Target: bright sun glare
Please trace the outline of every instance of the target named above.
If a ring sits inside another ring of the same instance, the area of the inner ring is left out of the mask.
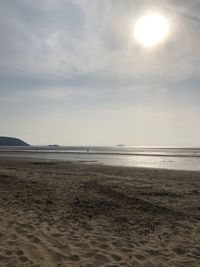
[[[136,22],[134,30],[134,35],[137,41],[142,45],[146,47],[152,47],[160,43],[165,39],[169,32],[169,22],[167,18],[162,15],[156,14],[149,14],[151,15],[146,15],[142,17]]]

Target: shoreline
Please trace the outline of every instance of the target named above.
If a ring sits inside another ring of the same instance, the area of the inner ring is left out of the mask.
[[[39,157],[24,157],[26,156],[19,157],[18,155],[14,156],[8,155],[1,155],[1,151],[0,154],[0,161],[4,161],[2,160],[9,161],[25,161],[23,162],[29,161],[33,161],[50,162],[63,163],[80,164],[89,165],[102,166],[114,168],[129,168],[136,169],[162,170],[170,171],[185,172],[191,172],[200,173],[200,169],[193,169],[195,170],[187,169],[176,168],[158,167],[148,167],[133,165],[121,165],[109,163],[105,164],[107,163],[98,162],[98,160],[93,159],[95,160],[81,159],[59,159]],[[91,154],[90,154],[91,156],[93,155]]]
[[[154,154],[148,153],[150,154],[144,153],[135,153],[129,152],[131,153],[121,152],[98,152],[88,151],[90,152],[84,151],[56,151],[48,150],[44,151],[36,150],[11,150],[9,151],[5,150],[1,150],[0,153],[0,155],[4,156],[3,154],[9,153],[8,154],[14,153],[18,153],[31,154],[31,153],[36,154],[66,154],[89,155],[95,155],[118,156],[116,155],[123,156],[136,156],[159,157],[173,157],[178,158],[176,157],[185,158],[200,158],[200,155],[192,155],[174,154],[162,154],[156,153],[158,154]]]
[[[199,266],[200,262],[200,182],[200,172],[130,167],[123,167],[88,164],[35,159],[9,159],[0,157],[0,211],[1,215],[0,226],[0,266],[47,266],[51,267],[76,266],[176,266]]]

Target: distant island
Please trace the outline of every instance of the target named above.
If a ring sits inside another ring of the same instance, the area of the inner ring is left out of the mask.
[[[17,138],[9,137],[0,136],[0,146],[30,146],[30,145],[23,141]]]
[[[122,147],[126,145],[122,144],[117,144],[116,146],[118,147]]]

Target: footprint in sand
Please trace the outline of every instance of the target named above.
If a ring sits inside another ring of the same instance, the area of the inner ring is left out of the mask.
[[[95,257],[96,263],[104,265],[103,264],[110,262],[109,258],[101,254],[96,254]]]
[[[13,251],[11,250],[6,250],[5,253],[6,255],[11,256],[13,255]]]
[[[19,256],[25,255],[24,254],[23,250],[19,250],[21,249],[18,250],[14,252]]]
[[[115,254],[111,254],[111,256],[115,262],[116,260],[117,262],[122,261],[122,257],[120,257],[120,256]]]
[[[77,262],[80,261],[80,257],[77,255],[73,255],[69,257],[69,260],[73,262]]]
[[[25,256],[21,256],[20,255],[19,260],[23,263],[29,262],[29,258]]]
[[[10,258],[2,255],[0,255],[0,263],[3,263],[4,264],[7,263]],[[3,266],[5,265],[1,265]]]
[[[26,234],[26,236],[32,243],[36,244],[40,244],[41,242],[41,240],[37,237],[33,235],[29,234]]]

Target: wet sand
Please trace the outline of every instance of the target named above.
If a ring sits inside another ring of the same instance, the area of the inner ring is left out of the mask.
[[[0,266],[14,267],[19,266],[34,267],[95,266],[128,266],[161,267],[165,266],[192,267],[200,266],[200,172],[192,172],[149,169],[90,165],[82,163],[58,162],[50,162],[35,160],[22,160],[6,159],[2,157],[0,161]]]

